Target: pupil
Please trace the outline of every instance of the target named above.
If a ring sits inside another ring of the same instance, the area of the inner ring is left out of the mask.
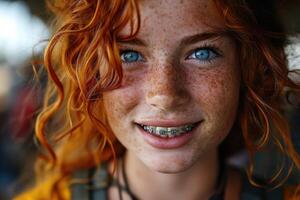
[[[131,52],[129,52],[124,55],[126,61],[130,62],[135,61],[137,61],[138,57],[137,53]]]
[[[200,59],[208,59],[209,57],[209,51],[207,50],[200,50],[196,52],[196,57]]]

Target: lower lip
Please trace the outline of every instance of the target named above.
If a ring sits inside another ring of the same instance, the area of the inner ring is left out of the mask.
[[[192,129],[192,131],[185,133],[179,136],[177,136],[170,138],[168,137],[164,138],[157,136],[154,135],[144,130],[143,129],[143,128],[138,125],[137,126],[139,130],[142,134],[145,141],[152,146],[156,148],[163,149],[173,149],[181,147],[188,143],[191,139],[196,130],[199,125],[199,123],[197,126]]]

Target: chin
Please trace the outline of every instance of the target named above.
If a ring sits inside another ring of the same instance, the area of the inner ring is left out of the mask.
[[[179,168],[175,169],[177,168],[167,169],[157,169],[156,172],[166,174],[177,174],[185,171],[189,168],[184,168],[180,167],[182,168]]]
[[[193,156],[180,155],[176,154],[177,155],[162,155],[150,157],[144,157],[141,159],[144,164],[145,165],[150,169],[157,172],[162,173],[169,174],[173,174],[183,172],[185,171],[194,165],[197,159],[193,158]]]

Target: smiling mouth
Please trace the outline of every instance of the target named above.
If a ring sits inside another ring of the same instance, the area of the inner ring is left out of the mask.
[[[175,127],[167,127],[151,126],[140,124],[138,124],[143,130],[153,135],[158,136],[164,138],[172,138],[178,136],[182,136],[180,135],[186,134],[192,131],[198,124],[199,123],[192,123],[194,124],[189,124],[181,126]]]

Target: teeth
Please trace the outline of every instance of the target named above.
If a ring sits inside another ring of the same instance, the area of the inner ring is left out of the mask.
[[[152,126],[140,125],[144,130],[152,134],[157,135],[164,138],[169,137],[169,138],[182,135],[183,134],[191,131],[196,125],[194,124],[190,124],[188,125],[177,127],[160,127]]]

